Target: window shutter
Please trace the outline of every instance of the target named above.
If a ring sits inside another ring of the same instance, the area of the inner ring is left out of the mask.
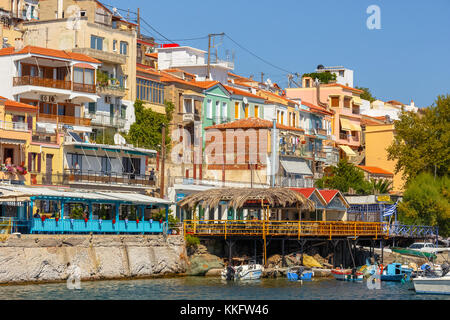
[[[37,172],[40,173],[41,171],[41,154],[38,154],[37,167]]]
[[[29,152],[28,155],[28,171],[32,171],[33,167],[32,169],[32,153]]]

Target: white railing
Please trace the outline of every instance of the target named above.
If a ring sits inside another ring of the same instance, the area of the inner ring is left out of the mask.
[[[314,181],[311,179],[293,178],[285,177],[281,177],[280,186],[283,187],[287,187],[306,188],[310,188],[314,187]]]
[[[6,130],[19,131],[29,131],[28,127],[28,123],[22,122],[14,122],[0,121],[0,129]]]
[[[91,119],[91,124],[95,125],[108,126],[119,127],[121,128],[125,126],[126,120],[118,116],[114,116],[112,117],[107,115],[99,114],[88,114],[90,115],[86,117]]]

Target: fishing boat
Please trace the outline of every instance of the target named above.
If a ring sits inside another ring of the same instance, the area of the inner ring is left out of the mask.
[[[407,248],[406,248],[395,247],[391,248],[392,252],[407,255],[424,258],[431,259],[433,260],[437,258],[436,254],[432,252],[427,252],[416,250],[417,249]]]
[[[224,280],[257,280],[261,278],[263,269],[263,266],[254,262],[255,261],[251,261],[247,264],[243,264],[239,266],[234,267],[230,265],[223,269],[221,273],[221,278]]]
[[[307,280],[312,280],[313,275],[314,277],[314,272],[312,271],[305,270],[305,268],[301,266],[296,266],[294,267],[290,267],[287,271],[287,276],[288,280],[292,281]]]
[[[416,293],[435,294],[450,294],[450,275],[447,274],[450,270],[450,265],[446,262],[439,267],[441,268],[433,268],[429,265],[423,265],[421,268],[423,271],[422,275],[414,279],[413,278],[413,282]]]
[[[357,269],[343,269],[337,268],[331,270],[332,275],[333,275],[336,280],[347,281],[362,281],[364,277],[364,276],[363,272],[357,271],[355,270]]]
[[[420,276],[412,280],[413,282],[416,293],[421,294],[441,294],[450,295],[450,275],[442,277],[424,277]]]
[[[410,281],[412,272],[413,271],[412,269],[405,266],[403,266],[399,263],[392,263],[390,264],[389,264],[385,267],[381,267],[381,271],[380,278],[381,281],[393,281],[397,282],[406,281]]]

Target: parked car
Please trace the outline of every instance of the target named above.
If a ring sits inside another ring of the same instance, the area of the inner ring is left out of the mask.
[[[441,247],[437,247],[434,243],[422,243],[416,242],[418,243],[414,243],[410,246],[407,248],[409,249],[421,252],[434,253],[445,252],[450,250],[450,248]]]

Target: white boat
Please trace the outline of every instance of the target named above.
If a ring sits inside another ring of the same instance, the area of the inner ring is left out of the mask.
[[[254,263],[253,261],[248,264],[244,264],[235,267],[229,266],[222,270],[221,275],[222,280],[257,280],[261,278],[263,270],[263,266],[259,264]]]
[[[450,295],[450,275],[442,277],[420,277],[413,279],[413,282],[416,293],[437,294],[446,294]]]

